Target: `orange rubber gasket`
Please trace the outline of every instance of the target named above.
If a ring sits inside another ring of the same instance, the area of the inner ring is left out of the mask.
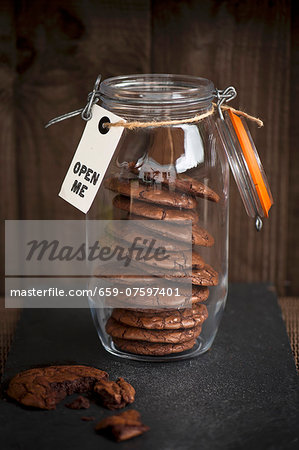
[[[266,218],[269,216],[269,211],[273,203],[269,194],[266,186],[264,182],[263,177],[248,135],[240,118],[230,110],[228,110],[231,121],[239,142],[248,167],[260,201],[262,207]]]

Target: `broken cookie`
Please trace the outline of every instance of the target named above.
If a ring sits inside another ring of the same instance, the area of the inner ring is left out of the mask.
[[[127,382],[122,378],[118,378],[116,382],[112,381],[102,380],[94,385],[94,392],[99,400],[100,400],[101,404],[111,410],[120,409],[124,407],[129,404],[133,403],[135,398],[135,389]]]
[[[111,416],[104,419],[97,424],[95,428],[96,431],[102,434],[104,434],[118,442],[130,439],[139,435],[140,435],[149,430],[149,427],[143,424],[140,419],[140,413],[135,410],[129,410],[117,415]]]
[[[55,409],[57,404],[68,395],[76,393],[83,393],[91,391],[96,382],[108,379],[108,374],[101,370],[92,367],[79,365],[64,365],[60,366],[52,366],[27,370],[18,374],[10,381],[7,392],[8,396],[22,404],[27,406],[50,410]]]

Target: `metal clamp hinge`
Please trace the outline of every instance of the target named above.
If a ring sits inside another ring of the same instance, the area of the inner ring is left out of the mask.
[[[229,86],[224,90],[219,90],[216,88],[215,92],[215,96],[217,99],[217,107],[221,120],[224,120],[223,111],[222,113],[221,107],[224,102],[228,102],[232,100],[237,96],[237,92],[235,88],[233,86]]]
[[[54,124],[69,118],[71,118],[81,114],[81,118],[86,121],[90,120],[92,116],[92,106],[96,103],[97,103],[100,98],[100,94],[99,87],[101,79],[101,75],[98,75],[98,76],[94,85],[93,91],[89,93],[87,99],[87,103],[85,107],[68,113],[64,114],[49,121],[45,126],[45,128],[46,128]]]

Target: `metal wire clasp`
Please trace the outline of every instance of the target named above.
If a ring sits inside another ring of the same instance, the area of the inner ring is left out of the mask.
[[[100,76],[99,74],[94,85],[94,89],[93,90],[88,96],[88,101],[86,105],[81,114],[82,119],[86,121],[90,120],[92,116],[91,107],[92,109],[93,104],[97,102],[99,98],[99,86],[101,78],[101,74]]]
[[[221,107],[224,102],[228,102],[234,99],[237,95],[236,89],[232,86],[228,86],[225,90],[219,90],[216,88],[215,92],[215,96],[217,99],[217,107],[221,120],[225,120],[222,112]]]
[[[93,90],[88,95],[87,99],[87,103],[85,107],[65,114],[55,118],[49,121],[45,126],[45,128],[47,128],[52,125],[66,119],[74,117],[80,114],[81,114],[81,118],[86,121],[90,120],[92,116],[92,106],[96,103],[97,103],[100,97],[100,94],[99,87],[101,79],[101,75],[98,75],[98,76],[95,82]]]

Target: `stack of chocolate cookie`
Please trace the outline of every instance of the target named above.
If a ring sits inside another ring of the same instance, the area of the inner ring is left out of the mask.
[[[208,231],[200,227],[197,209],[198,203],[197,196],[213,202],[219,202],[219,196],[210,188],[188,176],[178,174],[175,180],[169,185],[167,179],[157,184],[153,178],[146,183],[135,177],[111,177],[105,180],[105,187],[117,193],[113,200],[114,207],[128,213],[127,219],[140,220],[140,228],[157,234],[157,242],[162,241],[170,255],[166,261],[152,261],[144,264],[144,274],[148,273],[155,268],[157,276],[161,270],[164,280],[184,282],[188,277],[192,279],[192,300],[187,308],[182,307],[177,309],[175,301],[172,308],[170,303],[168,308],[155,309],[121,308],[114,308],[111,315],[106,324],[106,331],[112,337],[115,344],[120,350],[142,355],[165,355],[182,352],[193,348],[201,331],[202,324],[208,316],[208,309],[203,303],[209,296],[209,286],[215,286],[218,282],[218,273],[202,259],[199,252],[193,247],[192,256],[184,253],[184,244],[190,248],[190,234],[186,237],[186,229],[183,225],[187,220],[192,222],[192,246],[199,246],[209,247],[214,245],[214,238]],[[128,235],[123,236],[120,229],[118,238],[129,240]]]

